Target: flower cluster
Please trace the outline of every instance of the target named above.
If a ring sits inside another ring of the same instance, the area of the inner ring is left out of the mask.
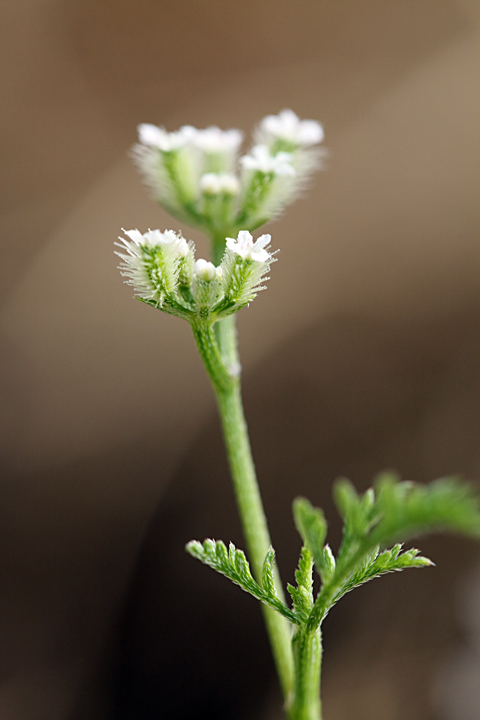
[[[211,324],[235,312],[253,300],[259,291],[263,289],[262,283],[274,259],[269,251],[270,235],[263,235],[255,241],[248,231],[239,231],[237,239],[227,238],[226,247],[221,264],[217,268],[213,263],[194,257],[194,244],[173,231],[150,230],[143,234],[136,230],[128,230],[117,245],[122,250],[116,254],[123,260],[119,267],[128,284],[132,285],[138,298],[148,304],[188,320],[192,323],[204,322]]]
[[[133,158],[154,198],[174,216],[223,240],[227,234],[235,234],[241,229],[253,230],[278,215],[286,205],[296,198],[306,179],[321,164],[322,154],[316,146],[323,140],[323,127],[315,120],[300,120],[292,110],[284,110],[278,115],[265,117],[254,132],[255,145],[243,157],[238,156],[244,135],[238,129],[222,130],[214,126],[202,130],[186,125],[174,133],[150,124],[139,125],[139,143],[133,148]]]

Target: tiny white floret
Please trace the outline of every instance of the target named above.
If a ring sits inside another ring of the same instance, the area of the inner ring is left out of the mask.
[[[220,194],[221,190],[220,182],[220,178],[219,174],[215,173],[207,173],[202,175],[200,179],[200,188],[201,192],[207,195],[216,195]]]
[[[241,145],[243,138],[243,133],[237,129],[222,130],[216,126],[211,126],[204,129],[196,129],[195,133],[192,138],[193,144],[199,149],[206,153],[236,153]]]
[[[234,196],[240,192],[240,183],[237,177],[231,173],[206,173],[200,177],[200,188],[202,192],[207,195],[217,195],[222,194]]]
[[[272,240],[270,234],[265,234],[260,237],[254,242],[251,233],[247,231],[239,231],[237,239],[229,238],[226,239],[226,245],[227,249],[237,254],[243,259],[249,259],[257,262],[264,263],[271,261],[271,255],[266,249]]]
[[[158,127],[152,124],[140,124],[138,127],[138,134],[140,143],[146,146],[156,147],[164,152],[168,152],[181,149],[193,140],[195,129],[190,126],[184,126],[177,131],[173,132],[167,132],[164,128]]]
[[[324,131],[322,125],[314,120],[300,120],[298,116],[290,109],[284,109],[277,115],[268,115],[260,122],[258,138],[270,145],[272,139],[282,139],[299,146],[306,147],[320,143],[324,138]]]
[[[219,175],[220,179],[220,191],[224,194],[233,196],[239,194],[241,188],[240,183],[238,179],[235,174],[229,173],[223,173]]]
[[[217,274],[217,270],[214,264],[210,262],[203,259],[197,259],[194,265],[194,272],[197,278],[203,281],[210,282],[215,279]]]
[[[277,175],[294,177],[297,173],[291,163],[291,153],[280,152],[275,155],[271,154],[269,148],[264,144],[260,144],[253,147],[248,155],[243,156],[240,160],[243,167],[248,170],[259,171],[266,174],[273,173]]]

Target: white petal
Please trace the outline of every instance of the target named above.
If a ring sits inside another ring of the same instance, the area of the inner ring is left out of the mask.
[[[142,144],[151,146],[160,147],[164,141],[167,134],[164,129],[161,128],[152,124],[140,124],[137,129],[138,131],[139,140]]]

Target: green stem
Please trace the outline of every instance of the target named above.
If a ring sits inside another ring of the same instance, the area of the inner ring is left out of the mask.
[[[295,666],[295,686],[293,699],[289,714],[290,720],[321,720],[322,716],[320,696],[320,683],[322,652],[322,644],[320,627],[312,633],[305,627],[296,629],[293,641],[293,647]]]
[[[241,369],[238,354],[237,334],[235,317],[232,315],[219,321],[215,325],[215,333],[216,337],[223,361],[229,373],[233,376],[238,376]],[[220,265],[222,259],[225,251],[226,237],[226,232],[216,235],[212,235],[212,257],[213,261],[216,266]]]
[[[239,380],[234,380],[229,389],[217,391],[217,399],[227,451],[236,497],[253,571],[257,581],[261,583],[263,561],[271,545],[267,523],[259,490],[243,410]],[[293,662],[291,646],[291,629],[288,621],[270,608],[262,607],[282,688],[286,702],[290,699],[293,687]],[[284,601],[283,590],[277,573],[276,588],[278,597]]]
[[[230,373],[223,363],[223,358],[217,345],[215,336],[210,326],[193,326],[194,333],[198,348],[213,385],[215,391],[237,503],[246,541],[248,553],[254,575],[260,584],[264,559],[271,544],[266,518],[257,481],[243,409],[238,372]],[[279,678],[287,707],[291,701],[294,687],[294,669],[291,642],[291,627],[287,620],[272,609],[262,606],[265,621]],[[275,581],[278,598],[283,599],[284,595],[279,576],[277,571]],[[236,350],[232,343],[229,350],[230,358],[235,364]],[[231,332],[230,341],[236,336]],[[234,357],[231,350],[235,350]]]

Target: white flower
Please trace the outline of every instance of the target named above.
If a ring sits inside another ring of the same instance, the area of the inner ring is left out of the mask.
[[[177,287],[180,263],[190,254],[190,247],[186,240],[180,235],[171,230],[162,231],[158,230],[150,230],[143,234],[136,230],[123,231],[129,239],[119,237],[120,243],[115,243],[123,252],[115,252],[122,260],[119,268],[123,276],[127,278],[126,282],[134,287],[136,294],[141,298],[155,300],[160,306],[167,295],[174,293]]]
[[[226,239],[226,245],[227,249],[235,253],[243,259],[248,259],[256,262],[263,263],[271,261],[271,255],[265,248],[270,245],[271,237],[269,234],[264,234],[254,242],[251,233],[247,231],[239,231],[237,239],[229,238]]]
[[[182,235],[176,233],[172,230],[166,230],[163,232],[157,229],[148,231],[142,235],[138,230],[124,231],[136,244],[140,243],[146,246],[155,247],[164,247],[171,246],[172,250],[180,257],[186,257],[189,251],[189,245]]]
[[[238,153],[243,137],[242,131],[235,129],[223,130],[216,126],[199,129],[186,125],[174,132],[167,132],[164,128],[149,124],[138,125],[139,141],[133,148],[132,156],[155,200],[178,219],[200,229],[223,237],[234,228],[255,228],[274,218],[299,195],[312,172],[320,167],[325,151],[314,146],[323,140],[323,127],[314,120],[300,120],[292,110],[283,110],[277,115],[265,116],[255,133],[256,145],[238,161]]]
[[[271,237],[267,234],[263,235],[254,242],[252,235],[247,231],[239,231],[237,239],[227,238],[225,254],[220,267],[220,280],[226,299],[231,303],[229,312],[234,312],[250,302],[255,298],[258,292],[265,288],[260,283],[269,278],[265,277],[273,260],[271,253],[267,249],[270,244]]]
[[[188,126],[184,126],[175,132],[167,132],[164,128],[158,127],[152,124],[140,124],[138,127],[139,140],[141,144],[157,148],[164,152],[168,152],[178,150],[191,142],[195,133],[195,128]]]
[[[203,193],[209,195],[218,195],[223,194],[233,196],[237,195],[240,191],[240,184],[238,178],[234,175],[230,173],[205,173],[200,179],[200,188]]]
[[[272,173],[276,175],[294,177],[296,172],[291,163],[291,153],[281,152],[273,156],[266,144],[260,144],[253,147],[248,155],[243,156],[240,160],[244,170],[259,171],[265,174]]]
[[[216,277],[216,268],[214,264],[203,259],[197,259],[194,265],[194,273],[197,278],[203,281],[208,282],[213,281]]]
[[[237,129],[222,130],[215,126],[211,126],[204,129],[197,129],[192,138],[193,144],[202,151],[209,154],[224,153],[231,153],[236,154],[243,140],[243,133]]]
[[[230,173],[234,171],[236,163],[239,148],[243,139],[243,133],[238,129],[222,130],[215,126],[211,126],[204,129],[197,129],[192,137],[192,143],[199,154],[201,173]]]
[[[230,173],[224,173],[219,175],[220,181],[220,192],[226,195],[233,196],[238,195],[240,191],[241,187],[238,178],[234,175]]]
[[[296,114],[290,109],[284,109],[277,115],[267,115],[260,123],[256,133],[257,142],[266,144],[270,147],[278,140],[282,140],[293,146],[306,147],[318,144],[324,139],[324,131],[322,125],[314,120],[300,120]]]

